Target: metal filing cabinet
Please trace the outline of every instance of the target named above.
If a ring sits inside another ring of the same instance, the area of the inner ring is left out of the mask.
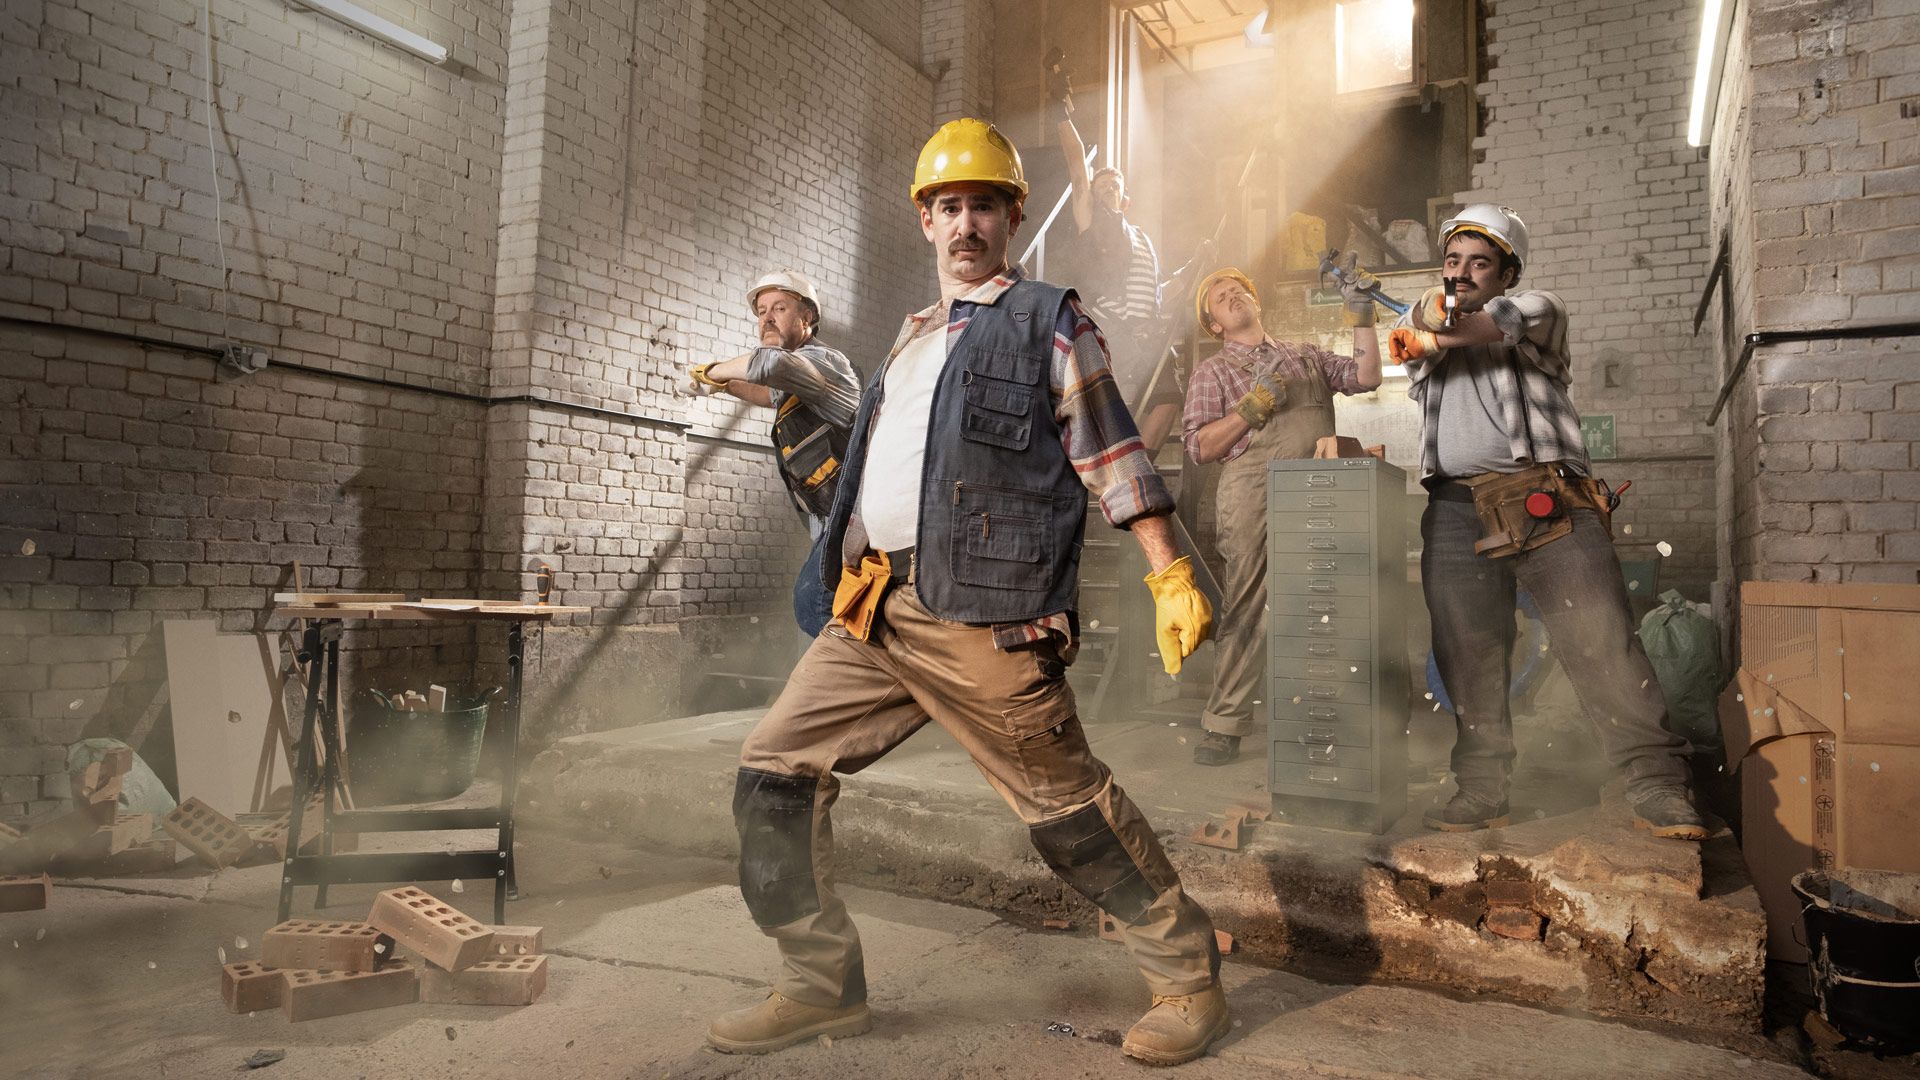
[[[1271,461],[1268,476],[1268,610],[1269,788],[1276,806],[1297,820],[1345,819],[1383,833],[1406,809],[1406,735],[1409,719],[1405,626],[1406,552],[1405,473],[1376,458]]]

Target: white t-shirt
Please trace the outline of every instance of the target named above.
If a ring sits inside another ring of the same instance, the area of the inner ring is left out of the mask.
[[[925,449],[935,388],[946,361],[948,331],[943,318],[928,332],[911,340],[893,359],[883,379],[884,397],[869,433],[857,509],[866,532],[868,545],[875,550],[895,550],[916,544]]]

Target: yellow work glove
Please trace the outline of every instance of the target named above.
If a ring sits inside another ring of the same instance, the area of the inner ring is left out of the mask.
[[[1377,318],[1376,304],[1370,292],[1379,285],[1377,276],[1358,266],[1358,252],[1349,252],[1341,264],[1340,291],[1344,300],[1343,323],[1351,327],[1373,327]]]
[[[1444,324],[1446,316],[1444,287],[1434,286],[1425,291],[1415,306],[1413,322],[1415,328],[1425,330],[1436,330]]]
[[[1404,364],[1411,360],[1416,360],[1435,354],[1439,349],[1435,335],[1431,332],[1403,327],[1394,329],[1389,335],[1388,343],[1390,355],[1395,363]]]
[[[708,372],[713,363],[696,365],[689,371],[689,388],[694,395],[704,396],[726,388],[727,382],[717,381],[709,377]]]
[[[1165,671],[1170,675],[1178,674],[1183,659],[1211,636],[1213,619],[1210,604],[1195,583],[1190,558],[1182,556],[1163,569],[1144,578],[1155,600],[1155,628],[1157,642]]]
[[[1277,409],[1287,400],[1286,384],[1269,373],[1255,377],[1248,392],[1234,404],[1233,409],[1254,429],[1263,428]]]

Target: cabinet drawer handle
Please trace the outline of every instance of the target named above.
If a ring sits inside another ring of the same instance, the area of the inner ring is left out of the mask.
[[[1336,672],[1336,666],[1328,663],[1318,663],[1308,662],[1307,669],[1308,675],[1314,677],[1333,677]]]
[[[1336,784],[1340,781],[1338,772],[1333,770],[1309,767],[1305,777],[1311,782],[1329,784]]]
[[[1330,764],[1335,760],[1336,748],[1332,745],[1310,747],[1308,751],[1308,759],[1313,762]]]
[[[1308,518],[1305,525],[1309,529],[1324,529],[1331,530],[1334,526],[1334,522],[1332,518],[1328,517]]]
[[[1336,614],[1337,602],[1328,600],[1309,600],[1306,605],[1307,610],[1314,614]]]
[[[1336,687],[1309,685],[1307,689],[1307,696],[1322,700],[1335,700],[1338,696],[1338,691]]]
[[[1321,593],[1336,592],[1336,587],[1332,579],[1321,579],[1311,579],[1308,584],[1309,591]]]
[[[1335,630],[1331,625],[1314,622],[1308,625],[1307,629],[1309,634],[1319,636],[1333,636]]]
[[[1325,537],[1311,537],[1307,542],[1309,548],[1318,551],[1338,551],[1338,545],[1333,539]]]
[[[1309,655],[1318,656],[1335,656],[1336,648],[1330,644],[1317,643],[1309,643],[1306,648]]]
[[[1333,509],[1335,502],[1331,495],[1310,495],[1306,501],[1309,508],[1320,509]]]
[[[1306,565],[1309,570],[1327,572],[1335,570],[1338,565],[1337,561],[1330,559],[1309,559]]]
[[[1311,747],[1319,745],[1332,746],[1335,741],[1335,735],[1333,731],[1312,730],[1298,737],[1298,741],[1303,745]]]
[[[1334,709],[1314,706],[1310,706],[1307,710],[1308,717],[1312,720],[1332,722],[1338,720],[1338,714]]]
[[[1335,476],[1328,474],[1309,474],[1306,481],[1309,486],[1318,487],[1328,487],[1335,486],[1337,482]]]

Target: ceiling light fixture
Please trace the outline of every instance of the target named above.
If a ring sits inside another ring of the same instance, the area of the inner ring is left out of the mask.
[[[445,63],[449,56],[449,48],[346,0],[292,0],[297,4],[317,11],[386,43],[436,65]]]

